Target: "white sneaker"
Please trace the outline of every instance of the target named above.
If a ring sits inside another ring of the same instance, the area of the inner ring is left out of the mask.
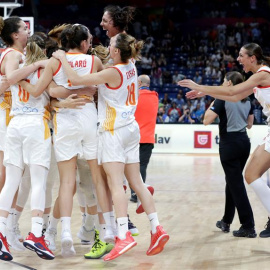
[[[107,229],[106,229],[104,237],[104,242],[108,243],[115,244],[115,238],[116,234],[113,230]]]
[[[24,251],[25,249],[25,248],[21,242],[19,241],[15,232],[15,228],[11,230],[8,229],[7,232],[7,241],[11,248],[17,251]]]
[[[81,226],[80,230],[77,234],[77,237],[82,240],[81,243],[84,244],[89,244],[89,242],[90,242],[94,243],[95,231],[94,229],[90,230],[91,231],[86,230],[85,226]]]
[[[15,233],[17,237],[17,240],[18,238],[19,242],[23,242],[24,240],[23,235],[22,237],[21,232],[19,228],[19,224],[18,222],[15,226]]]
[[[61,241],[61,253],[63,257],[68,257],[77,255],[76,254],[76,252],[73,246],[73,242],[71,232],[69,230],[65,230],[64,232],[63,230]]]
[[[55,243],[56,241],[57,233],[56,229],[52,228],[50,228],[46,230],[45,235],[45,240],[48,241],[48,248],[53,251],[57,250],[56,249],[56,245]]]

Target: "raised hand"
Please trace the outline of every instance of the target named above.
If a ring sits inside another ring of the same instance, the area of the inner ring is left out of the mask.
[[[66,57],[65,51],[61,50],[58,50],[52,54],[53,57],[59,60],[61,60],[62,57]]]
[[[196,84],[195,82],[189,79],[183,79],[185,80],[178,81],[178,83],[177,84],[183,87],[186,87],[191,89],[192,90],[196,90],[200,91],[199,90],[200,85]]]
[[[205,96],[206,95],[201,92],[199,92],[195,90],[192,90],[186,93],[186,97],[189,99],[194,99],[196,98]]]

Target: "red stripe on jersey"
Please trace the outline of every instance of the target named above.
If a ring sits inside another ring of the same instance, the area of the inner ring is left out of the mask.
[[[123,75],[121,71],[116,67],[107,67],[110,68],[115,68],[119,73],[121,77],[121,82],[119,86],[114,88],[109,86],[107,83],[105,85],[108,89],[115,90],[119,89],[122,85],[123,83]]]
[[[57,74],[61,67],[62,64],[59,60],[59,65],[57,69],[53,75],[54,76]]]
[[[90,72],[90,75],[93,71],[94,61],[94,55],[92,55],[92,64]]]

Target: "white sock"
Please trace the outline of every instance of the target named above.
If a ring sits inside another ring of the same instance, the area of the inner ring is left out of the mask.
[[[256,194],[259,198],[261,202],[267,211],[269,216],[270,216],[270,190],[266,183],[264,182],[262,178],[258,178],[250,184],[250,187],[254,190]]]
[[[42,236],[43,222],[43,218],[39,217],[32,217],[32,226],[31,231],[36,237],[40,237]]]
[[[120,217],[122,218],[117,218],[118,233],[118,237],[122,240],[126,239],[126,234],[128,231],[128,217]]]
[[[13,221],[15,226],[17,224],[19,219],[21,216],[22,212],[18,211],[15,209],[13,213]]]
[[[3,217],[0,216],[0,234],[1,232],[4,237],[6,236],[7,219],[8,218]]]
[[[62,229],[62,233],[66,230],[72,231],[71,230],[71,217],[61,217]]]
[[[43,214],[43,229],[45,229],[46,230],[49,226],[49,221],[50,215],[48,214]]]
[[[84,225],[86,230],[89,231],[94,229],[94,224],[95,216],[96,216],[98,215],[93,215],[86,213],[85,223]]]
[[[57,219],[52,216],[51,216],[49,225],[49,229],[53,229],[57,231],[57,226],[60,220],[61,219]]]
[[[115,216],[113,211],[110,212],[110,217],[111,225],[114,230],[116,230],[116,225]]]
[[[82,220],[82,225],[85,225],[86,215],[86,213],[85,212],[81,212]]]
[[[99,230],[100,226],[99,221],[99,217],[97,213],[95,216],[94,214],[94,225],[97,230]]]
[[[106,225],[104,224],[100,224],[99,235],[100,240],[103,242],[105,242],[104,237],[106,233]]]
[[[156,233],[156,227],[160,225],[159,222],[158,217],[156,212],[154,213],[152,213],[148,215],[148,217],[150,221],[151,226],[151,230],[153,234]]]
[[[7,218],[7,227],[10,231],[13,227],[13,222],[14,212],[15,208],[11,208],[9,212],[9,214]]]

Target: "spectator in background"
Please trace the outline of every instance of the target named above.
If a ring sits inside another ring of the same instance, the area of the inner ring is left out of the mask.
[[[183,99],[183,95],[179,93],[178,92],[177,97],[172,101],[176,103],[177,109],[178,107],[181,111],[182,109],[185,104],[185,100]]]
[[[181,111],[178,107],[177,109],[177,105],[176,102],[172,102],[172,106],[171,107],[168,111],[168,115],[170,119],[170,123],[176,123],[181,115],[182,115]]]
[[[165,112],[164,106],[163,106],[159,107],[159,108],[157,116],[156,123],[169,123],[170,120],[168,115]]]
[[[165,69],[163,72],[163,75],[162,79],[164,84],[167,83],[167,84],[171,84],[172,80],[172,76],[170,72],[170,71]]]
[[[160,56],[158,59],[158,65],[161,67],[165,67],[167,65],[167,61],[164,54],[162,52]]]
[[[188,109],[187,107],[184,111],[183,115],[178,119],[179,124],[180,123],[183,123],[188,124],[188,123],[192,124],[195,123],[195,120],[191,118],[190,111],[189,107]]]
[[[193,76],[193,81],[197,83],[197,84],[201,84],[202,82],[202,75],[201,77],[198,71],[196,71],[195,74],[194,78]]]
[[[205,111],[202,108],[201,110],[201,106],[200,103],[197,103],[195,108],[191,113],[192,120],[193,119],[195,119],[195,122],[198,123],[202,123],[202,119]]]
[[[162,71],[160,67],[156,67],[152,69],[151,73],[152,79],[154,84],[159,85],[161,86],[162,84]]]
[[[172,77],[172,82],[173,84],[177,84],[177,82],[186,78],[186,76],[182,74],[181,74],[176,70],[173,76]]]
[[[145,75],[140,75],[138,78],[139,95],[137,108],[135,114],[135,118],[139,126],[140,130],[140,136],[141,134],[140,141],[139,151],[140,163],[140,171],[144,184],[146,180],[146,172],[149,161],[152,153],[152,149],[154,148],[155,139],[155,135],[156,117],[158,109],[158,93],[149,89],[150,84],[150,80],[149,76]],[[137,202],[137,196],[135,192],[131,188],[131,196],[130,200],[136,202]]]
[[[148,55],[147,53],[143,55],[141,59],[141,61],[142,73],[145,74],[149,75],[151,74],[152,66],[152,59],[149,54]]]

